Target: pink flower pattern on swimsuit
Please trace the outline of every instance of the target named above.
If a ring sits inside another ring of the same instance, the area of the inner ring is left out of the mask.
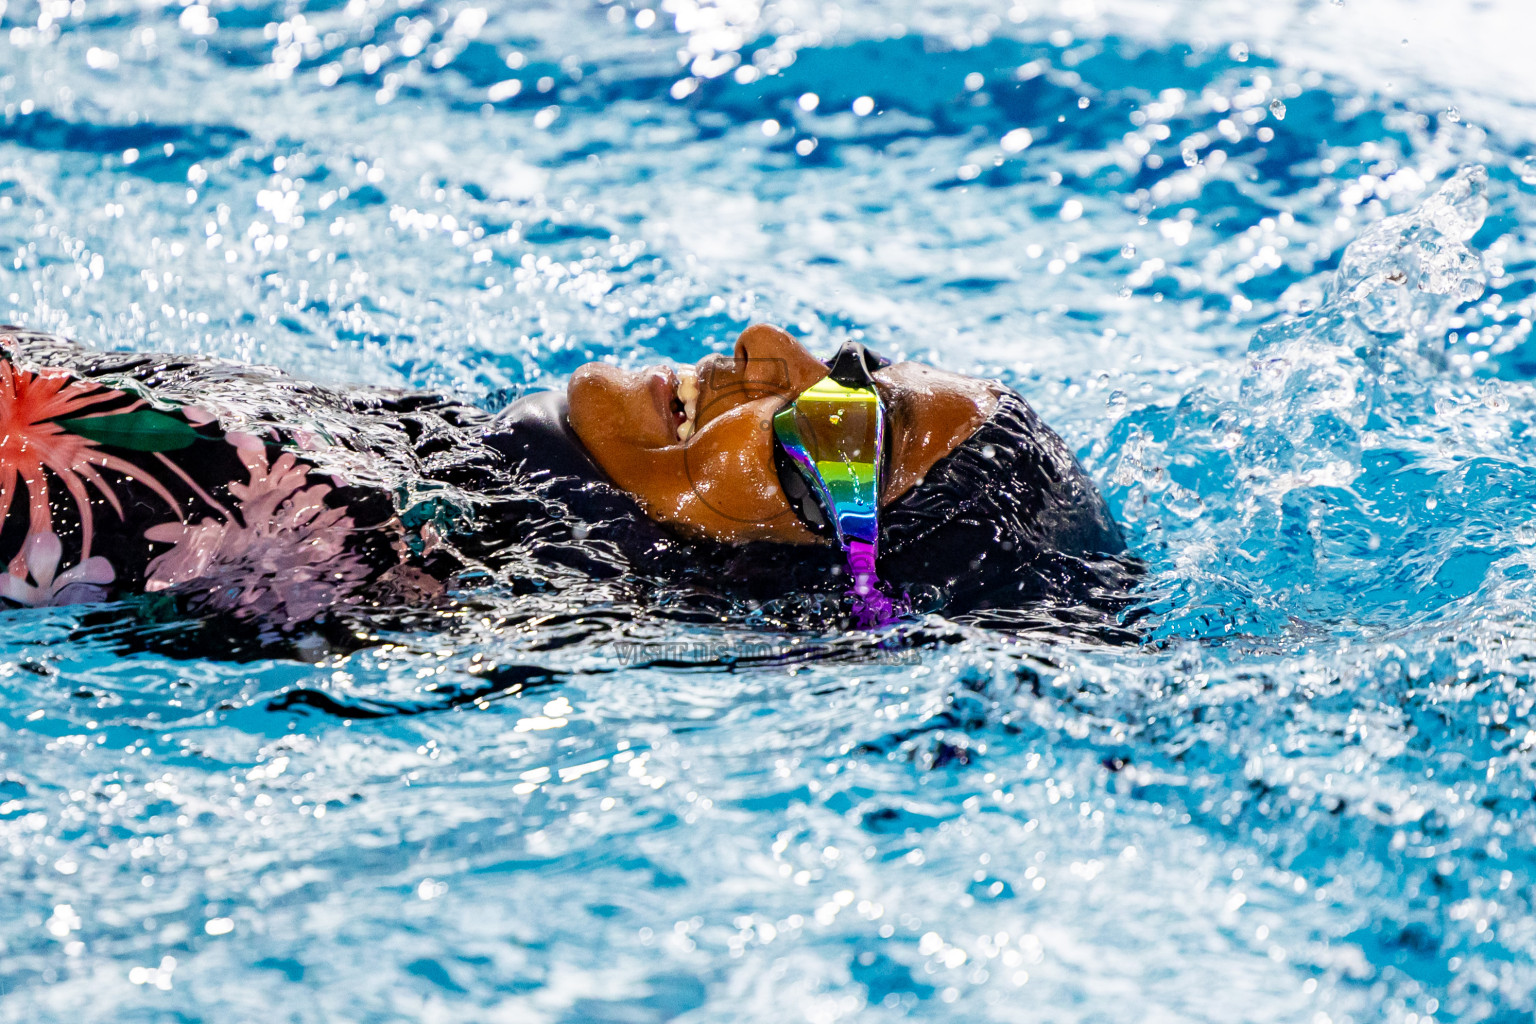
[[[285,452],[269,464],[265,448],[247,445],[237,450],[249,474],[249,483],[228,485],[237,502],[233,510],[239,521],[206,518],[194,523],[168,523],[149,528],[146,539],[174,545],[149,563],[146,592],[178,587],[195,594],[194,605],[204,610],[227,612],[279,628],[290,628],[338,605],[351,603],[372,573],[367,563],[348,549],[348,540],[358,532],[354,520],[342,509],[328,507],[324,499],[333,489],[325,484],[308,485],[309,468]]]
[[[62,544],[57,535],[51,532],[30,534],[17,560],[21,565],[13,565],[10,571],[0,576],[0,596],[27,607],[48,607],[105,600],[116,572],[106,558],[98,556],[88,557],[80,564],[59,574],[58,569],[62,554]],[[26,580],[27,575],[33,581],[29,584]]]
[[[107,600],[119,589],[183,592],[194,611],[229,613],[268,629],[287,630],[338,606],[357,603],[366,585],[385,595],[414,584],[399,518],[359,528],[353,508],[336,492],[347,485],[337,477],[311,479],[315,467],[276,447],[293,441],[273,431],[270,441],[249,433],[220,432],[216,416],[194,405],[157,410],[147,398],[54,369],[22,370],[0,352],[0,530],[26,523],[19,547],[0,573],[0,601],[30,608]],[[92,552],[92,546],[111,548],[136,541],[171,546],[140,567],[149,550],[118,564]],[[62,567],[67,551],[79,553],[77,565]],[[104,508],[116,513],[117,523],[98,517]]]

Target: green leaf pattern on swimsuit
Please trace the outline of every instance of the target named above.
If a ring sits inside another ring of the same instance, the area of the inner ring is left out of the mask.
[[[140,409],[125,413],[55,421],[63,429],[97,443],[126,450],[144,452],[159,452],[179,450],[190,446],[200,438],[197,432],[183,419],[150,409]]]

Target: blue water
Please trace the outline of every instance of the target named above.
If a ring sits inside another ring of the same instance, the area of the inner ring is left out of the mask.
[[[1536,133],[1524,2],[952,2],[519,3],[492,8],[385,0],[224,4],[0,0],[0,317],[104,347],[189,352],[274,364],[317,380],[449,389],[493,407],[592,358],[693,360],[757,318],[785,324],[822,352],[849,338],[1014,384],[1075,446],[1149,566],[1141,647],[915,625],[879,659],[836,638],[631,619],[573,581],[535,599],[484,591],[467,611],[323,660],[185,661],[91,632],[82,609],[0,612],[0,1020],[24,1022],[723,1021],[1527,1022],[1536,1008],[1536,626],[1536,340]],[[510,696],[484,689],[489,663],[555,679]]]

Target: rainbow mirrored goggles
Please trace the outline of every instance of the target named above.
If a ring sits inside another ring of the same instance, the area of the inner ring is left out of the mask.
[[[823,523],[818,525],[802,512],[811,527],[829,525],[846,554],[850,574],[856,624],[862,628],[880,625],[894,617],[893,605],[880,589],[875,565],[878,548],[880,486],[884,460],[885,412],[871,373],[887,363],[860,345],[845,345],[829,365],[830,375],[809,388],[773,417],[774,437],[813,497]]]

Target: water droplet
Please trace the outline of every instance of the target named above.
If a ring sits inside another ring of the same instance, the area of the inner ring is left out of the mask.
[[[1136,254],[1137,250],[1134,244],[1127,242],[1121,247],[1120,252],[1121,257],[1128,259],[1133,258]]]
[[[1274,98],[1269,105],[1269,109],[1272,115],[1278,120],[1284,120],[1287,110],[1286,106],[1280,98]]]
[[[1519,174],[1522,181],[1527,184],[1536,185],[1536,156],[1530,156],[1525,158],[1520,167]]]
[[[868,96],[860,96],[853,101],[852,108],[853,112],[858,116],[866,116],[872,112],[875,106],[873,98]]]
[[[1234,61],[1245,62],[1249,59],[1250,52],[1246,43],[1239,42],[1231,45],[1229,49],[1229,54]]]
[[[1196,167],[1200,162],[1200,157],[1197,151],[1193,149],[1184,149],[1181,154],[1184,164],[1189,167]]]
[[[1003,150],[1010,153],[1019,152],[1031,145],[1033,141],[1033,134],[1026,128],[1018,128],[1008,132],[1001,138],[1000,143]]]
[[[981,449],[980,454],[985,458],[990,460],[996,458],[996,448],[990,444],[986,444]]]
[[[1077,103],[1078,109],[1087,109],[1090,105],[1091,102],[1089,97],[1083,96],[1078,99]]]
[[[1449,121],[1453,123],[1457,123],[1461,121],[1461,116],[1459,110],[1456,106],[1452,105],[1447,108],[1444,113],[1444,117]]]
[[[972,72],[967,75],[964,82],[966,90],[972,92],[978,91],[984,84],[985,80],[983,75],[977,72]]]

